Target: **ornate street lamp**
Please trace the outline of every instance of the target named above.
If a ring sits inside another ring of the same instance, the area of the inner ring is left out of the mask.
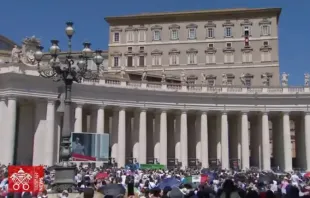
[[[43,53],[43,47],[40,45],[34,55],[37,62],[38,62],[37,68],[41,77],[47,78],[51,78],[55,81],[63,81],[65,85],[64,116],[63,124],[60,147],[60,162],[55,167],[56,173],[54,189],[58,191],[71,189],[74,184],[75,164],[70,162],[69,160],[71,156],[70,142],[71,132],[71,91],[73,82],[80,83],[83,79],[92,80],[99,80],[99,67],[103,62],[104,59],[101,54],[102,50],[96,50],[95,53],[91,50],[91,44],[87,42],[83,43],[84,48],[75,66],[75,61],[72,56],[72,49],[71,40],[74,34],[73,22],[66,22],[67,26],[65,30],[68,40],[68,52],[62,53],[60,54],[65,56],[65,60],[63,63],[58,59],[61,51],[58,45],[59,41],[57,40],[51,40],[52,45],[49,49],[49,53]],[[44,56],[50,57],[50,60],[47,66],[41,66],[40,64]],[[93,60],[97,67],[95,71],[88,68],[88,64],[89,60]]]

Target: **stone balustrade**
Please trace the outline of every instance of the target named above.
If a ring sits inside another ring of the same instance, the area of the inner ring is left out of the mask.
[[[241,86],[209,86],[206,84],[196,84],[190,85],[186,84],[164,83],[158,82],[136,81],[131,81],[119,79],[112,79],[109,78],[105,79],[101,79],[95,82],[93,81],[83,80],[82,84],[89,85],[97,86],[116,87],[132,89],[142,89],[156,91],[184,92],[195,93],[211,93],[224,94],[228,93],[235,94],[306,94],[310,93],[310,87],[301,86],[291,87],[292,86],[284,87],[257,87],[253,86],[249,87]],[[0,67],[0,73],[17,73],[34,76],[39,76],[38,72],[34,69],[30,70],[21,70],[19,66]]]

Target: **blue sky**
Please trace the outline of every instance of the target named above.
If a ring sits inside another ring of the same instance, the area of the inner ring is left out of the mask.
[[[284,71],[290,74],[289,84],[294,85],[303,85],[303,74],[310,71],[310,64],[307,60],[310,56],[310,0],[208,0],[155,0],[157,1],[145,0],[73,0],[1,0],[0,25],[1,29],[0,34],[8,37],[18,43],[26,36],[30,36],[34,35],[41,39],[42,43],[46,48],[50,46],[50,40],[54,38],[60,40],[60,46],[64,51],[66,47],[66,37],[64,33],[65,22],[72,20],[75,24],[76,34],[73,41],[73,48],[77,50],[81,49],[83,41],[89,41],[93,44],[92,49],[107,49],[108,37],[108,26],[104,20],[104,16],[111,16],[142,13],[143,12],[152,12],[173,11],[192,10],[251,7],[249,8],[275,7],[279,7],[283,8],[279,25],[280,69],[282,73]]]

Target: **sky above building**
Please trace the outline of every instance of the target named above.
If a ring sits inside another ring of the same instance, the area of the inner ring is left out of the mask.
[[[60,45],[63,51],[66,50],[67,39],[64,30],[66,21],[74,21],[76,33],[73,39],[73,46],[74,50],[81,50],[83,41],[88,41],[92,43],[92,49],[108,49],[108,24],[105,22],[104,17],[143,13],[148,12],[185,11],[211,9],[240,8],[254,8],[277,7],[282,8],[282,13],[280,17],[279,26],[280,71],[285,72],[290,74],[289,81],[289,85],[304,85],[304,72],[310,72],[310,64],[308,60],[310,56],[310,51],[309,47],[310,43],[310,25],[310,0],[299,0],[295,1],[289,0],[190,0],[158,0],[154,1],[136,0],[117,0],[113,1],[97,0],[54,0],[50,1],[44,0],[1,0],[0,24],[1,34],[20,44],[23,38],[34,35],[39,38],[46,49],[50,46],[50,39],[56,39],[60,40]]]

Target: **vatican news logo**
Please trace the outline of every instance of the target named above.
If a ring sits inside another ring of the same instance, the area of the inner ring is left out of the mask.
[[[44,170],[42,166],[9,166],[8,169],[9,176],[8,181],[8,191],[11,192],[31,192],[33,193],[42,192],[44,188],[43,178],[44,176]]]

